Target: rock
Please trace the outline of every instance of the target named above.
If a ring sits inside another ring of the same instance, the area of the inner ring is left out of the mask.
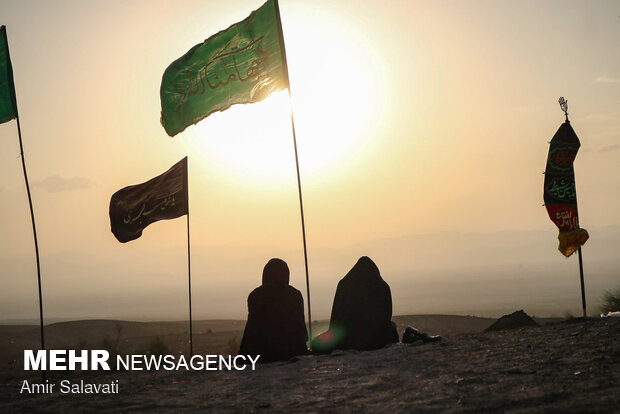
[[[484,332],[504,330],[505,329],[513,329],[522,327],[527,326],[538,326],[538,324],[528,315],[522,310],[519,310],[509,315],[505,315],[500,318],[490,326],[485,329]]]

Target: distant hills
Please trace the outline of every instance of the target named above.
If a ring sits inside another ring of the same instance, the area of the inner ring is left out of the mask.
[[[497,317],[523,308],[529,315],[562,317],[566,314],[581,315],[581,303],[577,257],[564,258],[557,250],[557,231],[550,222],[550,229],[543,230],[478,233],[441,232],[371,240],[337,248],[309,246],[309,257],[313,317],[320,319],[329,317],[337,283],[363,254],[371,257],[378,265],[382,275],[392,289],[394,314],[453,314]],[[172,254],[169,246],[158,247],[135,245],[134,250],[118,249],[118,257],[103,257],[66,252],[42,258],[46,264],[44,274],[44,298],[46,322],[94,318],[152,320],[181,320],[187,317],[186,259],[179,248]],[[271,246],[205,246],[195,245],[192,254],[193,311],[196,319],[244,319],[247,314],[246,298],[249,292],[260,283],[260,275],[267,258],[277,255],[286,259],[292,271],[290,282],[305,294],[303,258],[298,245],[293,249],[275,249]],[[583,248],[588,313],[597,314],[602,291],[617,286],[620,280],[620,226],[612,225],[598,228],[588,228],[590,239]],[[1,258],[4,270],[12,276],[3,281],[4,289],[0,290],[0,323],[37,322],[36,281],[29,272],[31,259]]]

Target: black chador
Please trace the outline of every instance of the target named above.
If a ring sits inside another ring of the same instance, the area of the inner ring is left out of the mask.
[[[398,342],[398,335],[395,324],[391,322],[392,310],[391,292],[388,284],[383,280],[377,267],[371,259],[365,256],[360,258],[354,266],[338,284],[333,304],[329,330],[315,339],[312,344],[314,350],[318,352],[329,352],[334,349],[345,349],[368,350],[378,349],[390,343]]]
[[[248,297],[248,318],[239,351],[239,355],[260,355],[259,362],[266,362],[287,360],[293,356],[307,354],[307,332],[304,319],[303,300],[300,291],[289,285],[289,270],[286,262],[280,259],[271,259],[264,268],[263,273],[262,285],[253,290]]]

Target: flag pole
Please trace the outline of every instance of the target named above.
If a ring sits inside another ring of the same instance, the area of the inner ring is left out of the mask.
[[[43,313],[42,290],[41,281],[40,264],[38,242],[35,221],[32,201],[26,169],[21,133],[20,121],[17,109],[16,110],[16,117],[17,123],[21,158],[25,182],[28,198],[34,238],[37,273],[38,287],[39,307],[40,325],[41,349],[45,350],[44,330],[43,319]]]
[[[187,184],[187,169],[186,172],[186,180],[187,202],[187,252],[188,274],[188,288],[189,310],[189,333],[190,353],[190,357],[193,356],[193,342],[192,317],[191,282],[191,267],[190,244],[190,220],[189,197],[189,187]]]
[[[583,318],[587,317],[586,308],[585,288],[584,283],[584,276],[583,269],[582,252],[581,247],[578,248],[579,266],[580,274],[581,290],[582,300]]]
[[[307,294],[308,320],[309,340],[312,341],[312,336],[310,290],[308,264],[305,224],[300,174],[297,144],[296,138],[291,92],[286,54],[282,28],[280,15],[279,4],[278,0],[274,0],[275,10],[279,37],[280,47],[282,54],[283,71],[288,91],[291,116],[291,123],[294,147],[296,166],[298,188],[300,207],[302,234],[304,254],[304,258],[306,281]]]
[[[41,283],[40,264],[38,243],[33,206],[27,173],[23,148],[20,121],[15,90],[15,84],[11,75],[9,81],[13,83],[13,90],[12,90],[18,131],[20,153],[28,199],[31,219],[33,230],[37,271],[39,305],[40,327],[41,349],[45,350],[43,315],[42,288]],[[6,42],[8,63],[12,71],[10,60],[10,54],[8,41],[8,37]],[[6,35],[6,27],[5,29],[5,37]]]
[[[578,249],[579,264],[580,278],[581,288],[582,304],[583,318],[587,317],[586,307],[585,288],[583,269],[582,251],[580,246]],[[567,100],[564,99],[564,97],[560,97],[558,101],[562,110],[565,115],[565,122],[570,123],[568,116],[568,109]]]

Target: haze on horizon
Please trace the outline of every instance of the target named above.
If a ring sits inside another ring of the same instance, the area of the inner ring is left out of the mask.
[[[557,250],[557,230],[542,207],[542,182],[549,141],[564,119],[556,100],[562,95],[568,99],[570,120],[582,143],[575,164],[580,223],[592,236],[583,249],[589,312],[595,313],[602,292],[619,284],[620,212],[620,99],[620,5],[616,0],[587,3],[576,1],[409,1],[371,2],[280,0],[280,5],[291,80],[307,227],[313,319],[328,318],[337,283],[363,254],[374,259],[392,290],[395,313],[471,313],[496,316],[521,308],[538,316],[581,313],[577,257],[564,259]],[[184,319],[187,315],[186,218],[155,223],[137,240],[120,245],[109,231],[109,196],[122,187],[147,181],[187,155],[189,164],[194,319],[245,318],[247,294],[260,283],[262,268],[270,257],[281,257],[289,263],[292,284],[306,295],[297,189],[287,96],[281,92],[260,103],[239,106],[215,114],[171,139],[159,124],[159,88],[164,68],[194,45],[243,18],[262,4],[262,0],[236,0],[232,2],[96,1],[75,3],[67,0],[15,2],[0,0],[0,23],[7,26],[26,156],[39,238],[46,318]],[[36,319],[38,310],[34,249],[15,123],[0,124],[0,265],[0,320]]]

